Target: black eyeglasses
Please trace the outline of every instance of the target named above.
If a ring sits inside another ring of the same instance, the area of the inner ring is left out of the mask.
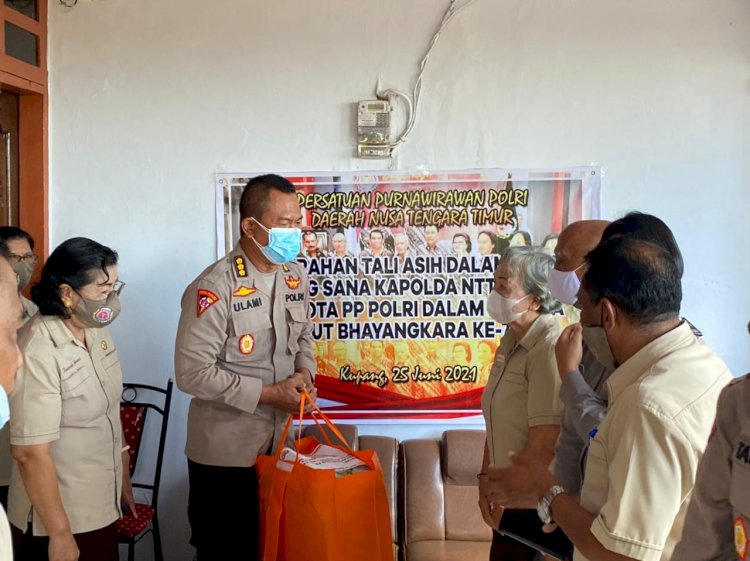
[[[20,255],[11,253],[10,255],[10,259],[12,263],[17,263],[28,262],[34,264],[38,263],[39,256],[33,253],[29,253],[24,255]]]

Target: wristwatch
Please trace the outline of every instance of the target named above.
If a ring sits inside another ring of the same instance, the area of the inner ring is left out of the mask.
[[[550,488],[537,505],[536,510],[541,521],[545,524],[550,524],[552,521],[552,517],[550,509],[550,506],[553,500],[560,494],[566,492],[562,486],[558,485],[555,485]]]

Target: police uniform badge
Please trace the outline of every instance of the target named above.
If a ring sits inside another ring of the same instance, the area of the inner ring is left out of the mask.
[[[734,526],[734,539],[736,552],[738,559],[744,560],[747,558],[748,548],[748,539],[746,525],[742,516],[738,516],[735,521]]]
[[[219,301],[219,297],[211,291],[204,289],[199,289],[197,293],[197,317],[201,317],[212,305]]]
[[[238,278],[246,278],[248,274],[244,258],[241,256],[236,256],[233,261],[235,273]]]
[[[246,334],[239,338],[238,344],[240,353],[244,355],[248,355],[252,353],[254,349],[255,345],[255,341],[254,337],[250,334]]]
[[[299,277],[294,277],[290,275],[286,277],[285,276],[284,280],[289,289],[294,290],[298,289],[301,283],[301,281]]]
[[[258,290],[254,287],[249,287],[242,285],[235,290],[232,294],[235,297],[241,298],[242,297],[247,297],[255,293]]]

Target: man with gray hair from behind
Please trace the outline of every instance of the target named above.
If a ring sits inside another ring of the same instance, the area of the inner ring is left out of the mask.
[[[4,242],[0,241],[0,427],[4,426],[9,420],[9,411],[8,394],[14,389],[16,373],[22,362],[22,356],[17,343],[16,334],[22,323],[23,309],[18,295],[16,275],[10,264],[10,253]],[[11,561],[13,557],[9,522],[4,510],[0,506],[0,561]]]

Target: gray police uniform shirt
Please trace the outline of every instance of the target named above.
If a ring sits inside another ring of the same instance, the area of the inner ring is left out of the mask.
[[[731,382],[722,392],[719,398],[714,429],[697,472],[697,478],[687,515],[682,536],[674,551],[673,557],[674,561],[723,561],[733,559],[745,559],[749,558],[748,532],[750,528],[750,417],[747,413],[747,406],[750,401],[750,375],[746,375]]]
[[[585,459],[585,451],[590,439],[590,435],[606,415],[607,399],[606,381],[614,370],[606,367],[599,363],[585,344],[580,369],[570,373],[562,380],[560,395],[563,406],[561,432],[556,445],[555,452],[556,457],[554,469],[556,479],[570,495],[579,495],[582,482],[582,476]]]
[[[292,376],[297,369],[307,368],[313,376],[317,367],[312,348],[312,325],[309,315],[309,285],[306,271],[297,263],[278,266],[272,291],[259,278],[259,273],[238,245],[229,254],[206,269],[185,289],[175,347],[175,374],[178,387],[193,396],[189,408],[186,454],[190,460],[207,465],[234,467],[254,466],[257,455],[267,453],[278,444],[288,413],[259,403],[262,387],[282,381]]]

